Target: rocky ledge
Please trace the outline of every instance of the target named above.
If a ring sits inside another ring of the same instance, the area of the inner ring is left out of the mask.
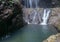
[[[60,33],[59,33],[55,35],[52,35],[42,42],[60,42]]]

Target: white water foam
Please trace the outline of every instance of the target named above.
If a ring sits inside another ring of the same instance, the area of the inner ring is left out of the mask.
[[[44,13],[42,19],[43,21],[39,24],[42,25],[47,25],[48,17],[49,19],[50,9],[44,9]]]

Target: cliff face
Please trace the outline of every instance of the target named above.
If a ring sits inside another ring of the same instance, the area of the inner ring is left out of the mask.
[[[25,22],[26,20],[30,22],[31,24],[33,21],[33,19],[35,15],[35,12],[37,14],[34,20],[35,21],[36,21],[38,25],[42,20],[41,21],[41,17],[43,14],[43,8],[35,8],[37,9],[31,8],[23,8],[23,11],[24,15],[23,13]],[[40,17],[40,18],[39,19],[39,17]]]
[[[8,0],[4,0],[6,1],[0,1],[0,36],[5,36],[7,34],[11,33],[20,28],[23,27],[23,26],[25,23],[23,19],[23,14],[21,4],[16,2],[12,2]]]
[[[52,10],[51,15],[49,19],[49,24],[51,24],[58,28],[60,31],[60,0],[52,0],[52,4],[53,8],[51,8]]]
[[[60,8],[52,8],[52,12],[50,17],[49,20],[49,24],[51,24],[58,28],[60,31]]]

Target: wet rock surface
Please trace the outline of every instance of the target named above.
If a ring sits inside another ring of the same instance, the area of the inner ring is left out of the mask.
[[[39,24],[43,21],[41,19],[43,15],[43,8],[24,8],[23,11],[24,15],[23,13],[24,17],[24,20],[31,23],[32,24],[34,16],[35,16],[34,23],[35,21],[38,25]],[[36,17],[35,15],[36,13]]]

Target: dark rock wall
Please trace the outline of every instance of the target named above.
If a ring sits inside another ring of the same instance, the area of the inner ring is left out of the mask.
[[[23,13],[22,8],[20,3],[14,2],[7,0],[3,1],[0,1],[0,36],[4,36],[5,35],[13,32],[18,29],[19,29],[24,26],[25,23],[23,19]]]

